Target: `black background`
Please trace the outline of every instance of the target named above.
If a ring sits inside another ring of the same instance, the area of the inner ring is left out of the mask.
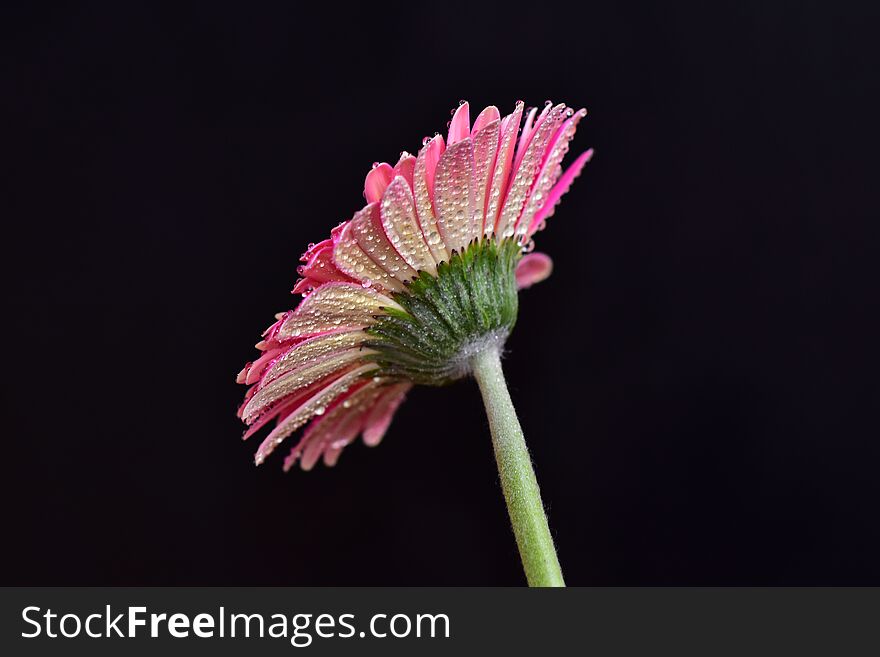
[[[574,145],[597,153],[537,242],[557,263],[552,278],[524,294],[505,367],[534,459],[569,584],[880,584],[877,310],[877,98],[877,10],[850,3],[743,2],[728,6],[618,3],[324,6],[307,10],[292,3],[125,3],[5,10],[1,22],[4,283],[3,474],[3,584],[520,584],[523,580],[500,491],[481,403],[474,382],[412,392],[380,448],[350,447],[336,468],[283,475],[278,458],[257,469],[234,413],[244,390],[232,380],[274,312],[290,308],[299,254],[362,206],[362,178],[374,160],[391,160],[445,125],[460,98],[510,111],[518,98],[539,106],[547,98],[590,109]]]

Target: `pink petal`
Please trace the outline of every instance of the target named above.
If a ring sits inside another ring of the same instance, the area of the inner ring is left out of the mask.
[[[382,195],[385,189],[394,177],[394,171],[390,165],[386,163],[381,163],[373,168],[366,176],[364,190],[364,195],[368,204],[378,202]]]
[[[529,229],[529,235],[535,232],[540,224],[553,214],[556,205],[564,194],[568,191],[575,178],[579,175],[586,163],[589,162],[593,155],[593,149],[589,149],[578,157],[570,166],[551,190],[544,204],[536,214]]]
[[[299,267],[297,271],[303,278],[294,289],[296,293],[300,292],[303,282],[307,282],[313,288],[323,283],[333,281],[351,281],[352,279],[337,268],[333,261],[333,248],[332,241],[328,240],[329,244],[322,243],[321,247],[311,251],[311,255],[306,264]]]
[[[331,376],[321,379],[295,393],[283,398],[278,402],[268,408],[250,421],[248,428],[242,437],[243,440],[247,440],[274,418],[279,422],[283,421],[291,412],[295,410],[306,400],[312,397],[318,392],[343,374],[351,370],[353,366],[336,372]],[[254,386],[251,390],[255,392],[258,386]]]
[[[384,388],[373,380],[357,382],[329,405],[325,413],[312,421],[299,442],[291,451],[284,464],[285,471],[289,470],[301,456],[301,468],[308,471],[323,453],[326,465],[333,465],[344,447],[354,440],[360,432],[369,413]]]
[[[440,159],[447,147],[441,135],[437,135],[427,143],[428,144],[421,150],[425,152],[425,179],[431,199],[433,203],[435,191],[435,179],[436,169]]]
[[[283,467],[284,471],[289,471],[299,458],[302,458],[301,466],[303,470],[310,470],[316,462],[327,445],[328,439],[335,436],[355,438],[360,426],[357,416],[363,415],[363,411],[359,409],[349,410],[344,406],[357,396],[370,384],[363,382],[355,385],[346,393],[337,398],[324,414],[314,419],[304,433],[301,439],[285,460]]]
[[[518,147],[513,167],[515,171],[519,169],[532,141],[538,133],[540,129],[552,111],[556,111],[560,117],[565,108],[562,104],[553,107],[548,103],[535,120],[533,125],[524,126]],[[534,117],[535,108],[529,115],[529,118]]]
[[[514,163],[514,168],[517,168],[534,133],[534,122],[538,108],[533,107],[529,111],[526,116],[519,139],[516,151]]]
[[[364,340],[368,339],[367,333],[357,330],[343,330],[329,332],[300,341],[281,349],[274,350],[275,354],[270,365],[266,367],[260,378],[261,387],[266,385],[275,379],[296,370],[300,370],[306,366],[315,364],[323,360],[340,354],[348,350],[361,346]]]
[[[443,138],[438,135],[428,142],[419,152],[414,169],[413,190],[418,221],[425,241],[429,248],[436,263],[447,260],[449,256],[442,241],[437,224],[434,208],[434,180],[437,163],[445,148]]]
[[[515,164],[511,179],[498,224],[498,232],[504,237],[512,235],[539,170],[548,143],[565,118],[565,105],[558,105],[541,118],[540,122],[536,124],[533,135],[522,155],[517,154],[518,165]]]
[[[380,205],[381,220],[387,237],[407,263],[415,270],[425,270],[432,274],[436,273],[436,264],[419,226],[412,194],[409,186],[403,177],[397,176],[387,188]]]
[[[389,388],[375,404],[365,422],[363,433],[363,442],[369,446],[375,446],[380,443],[390,424],[397,409],[404,400],[407,392],[413,386],[407,382]]]
[[[259,447],[254,459],[259,466],[270,453],[292,433],[301,427],[312,418],[322,414],[325,410],[336,398],[345,393],[360,379],[369,372],[379,368],[375,363],[368,363],[344,373],[303,403],[280,422],[264,440]]]
[[[359,283],[332,282],[323,285],[302,301],[295,311],[287,315],[276,334],[278,340],[282,340],[294,338],[301,339],[342,329],[360,329],[373,324],[375,315],[384,307],[401,308],[398,304],[388,297],[371,288],[365,288]]]
[[[516,105],[514,112],[506,117],[502,122],[500,132],[500,140],[495,164],[492,175],[491,190],[489,195],[485,221],[488,229],[488,225],[493,224],[496,235],[498,231],[498,221],[502,205],[507,191],[513,159],[515,140],[523,112],[523,104],[520,100]]]
[[[256,348],[262,350],[265,348],[260,346],[265,343],[273,341],[278,331],[292,311],[285,312],[276,314],[276,322],[267,328],[261,335],[265,339],[258,343],[257,344]]]
[[[242,418],[250,425],[265,413],[292,396],[298,395],[317,382],[333,377],[362,362],[371,352],[354,347],[313,363],[298,367],[259,385],[257,392],[242,411]]]
[[[326,448],[323,454],[323,460],[325,465],[329,467],[334,467],[337,463],[343,448],[347,443],[343,441],[340,445],[335,442]]]
[[[381,222],[378,204],[370,204],[364,211],[357,213],[352,220],[352,230],[359,246],[383,271],[383,278],[370,281],[390,289],[390,281],[395,280],[402,283],[416,276],[416,271],[403,259],[387,237]]]
[[[333,433],[329,433],[320,440],[312,440],[305,448],[300,465],[303,471],[307,471],[311,469],[322,455],[328,454],[328,450],[335,453],[329,458],[325,458],[326,465],[331,466],[335,464],[343,447],[354,440],[360,431],[363,423],[364,411],[348,411],[339,421],[333,429]],[[331,450],[331,446],[335,446],[335,450]]]
[[[579,122],[586,114],[586,110],[581,109],[577,112],[567,111],[573,114],[556,131],[544,151],[544,157],[538,174],[533,183],[525,206],[515,228],[516,234],[526,234],[530,235],[534,232],[533,221],[536,214],[546,204],[548,195],[561,173],[560,165],[569,149],[569,143],[574,136]]]
[[[280,355],[282,351],[280,348],[265,351],[259,359],[253,363],[248,369],[244,383],[249,385],[257,382],[262,374],[272,361]]]
[[[474,209],[473,172],[474,162],[472,141],[469,136],[446,149],[438,164],[436,177],[435,204],[438,226],[446,247],[450,251],[461,251],[474,237]]]
[[[398,292],[404,290],[403,284],[390,276],[389,272],[377,263],[362,247],[363,239],[359,239],[365,223],[370,222],[373,213],[377,208],[377,204],[370,204],[355,214],[351,221],[345,224],[334,247],[333,258],[336,265],[342,272],[361,282],[365,287],[378,286],[392,292]]]
[[[257,388],[256,386],[251,386],[246,392],[242,403],[237,410],[236,414],[239,419],[242,419],[243,410],[245,409],[248,403],[253,396],[256,392]]]
[[[395,176],[401,176],[406,180],[411,190],[413,186],[413,177],[416,159],[414,156],[404,151],[401,155],[400,159],[394,168],[394,172]]]
[[[476,217],[475,228],[479,230],[478,236],[484,235],[489,236],[494,228],[494,219],[490,222],[486,222],[486,214],[489,198],[491,182],[498,148],[500,129],[500,120],[496,118],[473,135],[474,147],[474,200]]]
[[[305,253],[301,256],[300,261],[306,262],[311,259],[311,258],[315,252],[323,248],[328,246],[332,246],[333,242],[332,237],[327,239],[322,241],[323,242],[309,244],[308,248]]]
[[[449,127],[447,145],[451,147],[454,144],[461,141],[470,135],[469,104],[464,101],[456,110]]]
[[[476,134],[487,126],[495,121],[500,121],[500,113],[497,107],[493,106],[488,106],[480,113],[474,123],[472,130],[472,136]]]
[[[524,256],[517,265],[515,273],[517,289],[525,289],[548,278],[552,272],[553,266],[551,258],[544,253],[534,252]]]
[[[301,404],[301,402],[314,394],[314,392],[328,384],[327,379],[314,384],[302,392],[284,399],[262,414],[249,425],[247,431],[242,435],[242,440],[246,440],[259,431],[267,424],[274,419],[281,421]]]

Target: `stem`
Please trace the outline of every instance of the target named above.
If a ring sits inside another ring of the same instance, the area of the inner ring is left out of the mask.
[[[565,586],[542,503],[539,489],[525,441],[503,374],[499,347],[493,346],[473,355],[470,362],[473,374],[481,391],[489,422],[502,488],[525,572],[529,585],[538,587]]]

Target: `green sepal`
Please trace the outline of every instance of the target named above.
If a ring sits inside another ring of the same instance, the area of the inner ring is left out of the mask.
[[[449,261],[439,264],[436,276],[423,271],[407,285],[407,290],[394,294],[394,299],[403,310],[388,309],[367,332],[371,337],[364,345],[378,352],[370,357],[382,366],[379,374],[405,378],[422,385],[443,385],[468,374],[469,358],[475,351],[493,343],[502,344],[515,324],[518,307],[515,269],[523,250],[512,238],[499,243],[491,238],[473,242],[460,253],[453,253]]]

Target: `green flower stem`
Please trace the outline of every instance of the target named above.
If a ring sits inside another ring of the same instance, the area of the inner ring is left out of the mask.
[[[494,450],[503,491],[524,569],[529,585],[537,587],[565,586],[528,450],[503,374],[499,348],[493,345],[471,357],[470,364],[482,394],[490,426]]]

